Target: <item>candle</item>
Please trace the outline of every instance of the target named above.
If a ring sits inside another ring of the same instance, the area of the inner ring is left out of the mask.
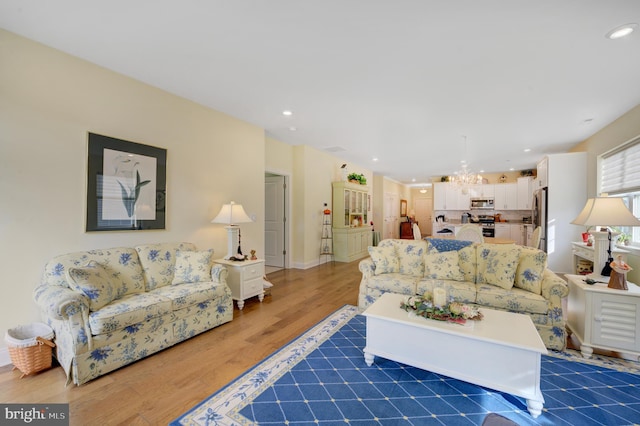
[[[446,304],[446,290],[443,288],[436,287],[438,288],[434,288],[433,293],[433,301],[435,306],[444,307]]]

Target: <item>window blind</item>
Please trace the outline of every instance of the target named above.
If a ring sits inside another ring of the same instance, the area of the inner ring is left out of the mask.
[[[640,137],[626,144],[622,147],[611,152],[603,155],[601,159],[601,193],[618,194],[640,191]]]

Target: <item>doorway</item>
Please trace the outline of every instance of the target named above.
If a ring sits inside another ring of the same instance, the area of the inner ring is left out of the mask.
[[[414,207],[416,214],[415,218],[417,222],[423,236],[432,236],[432,224],[433,200],[430,198],[417,198],[414,202]]]
[[[271,173],[265,173],[265,264],[267,273],[284,268],[288,268],[289,264],[288,248],[289,222],[287,219],[288,213],[288,201],[289,197],[288,184],[288,176]]]

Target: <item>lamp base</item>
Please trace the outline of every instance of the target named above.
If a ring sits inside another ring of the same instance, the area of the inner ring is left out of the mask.
[[[626,274],[617,273],[614,269],[611,270],[610,279],[608,284],[608,288],[620,290],[628,290],[626,279]]]

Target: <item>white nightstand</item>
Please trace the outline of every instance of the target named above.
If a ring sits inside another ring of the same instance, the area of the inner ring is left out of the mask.
[[[265,269],[265,259],[238,261],[233,261],[221,259],[216,259],[213,263],[224,265],[228,271],[227,283],[231,291],[233,300],[237,301],[238,310],[242,310],[244,306],[244,300],[258,295],[260,303],[264,298],[263,280]]]
[[[586,359],[592,356],[593,348],[597,348],[619,352],[624,358],[637,361],[640,356],[640,287],[628,282],[629,291],[608,288],[606,283],[598,283],[591,285],[584,283],[585,276],[577,275],[566,275],[570,291],[568,296],[567,315],[567,325],[570,330],[579,340],[581,352]],[[608,282],[609,278],[596,275],[587,276],[599,281]]]

